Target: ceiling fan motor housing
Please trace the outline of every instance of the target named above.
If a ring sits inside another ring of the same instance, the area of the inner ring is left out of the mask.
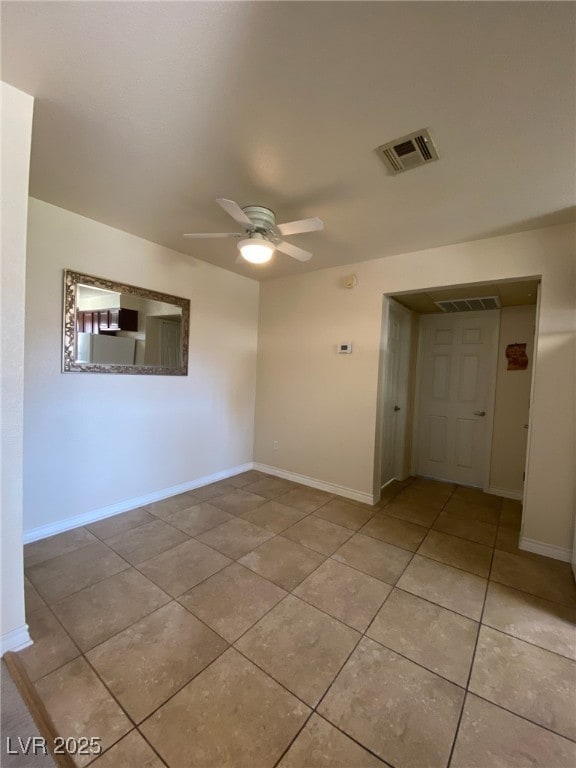
[[[243,211],[253,223],[256,231],[267,232],[269,231],[276,234],[276,224],[274,212],[266,207],[254,205],[242,207]]]

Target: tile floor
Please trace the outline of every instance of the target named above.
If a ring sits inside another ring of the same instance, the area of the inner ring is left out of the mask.
[[[401,768],[572,768],[576,763],[576,592],[569,565],[519,551],[520,504],[472,490],[418,478],[386,488],[380,504],[370,507],[253,471],[25,547],[28,622],[35,644],[20,655],[62,736],[100,736],[104,752],[99,758],[77,757],[77,765],[98,768],[375,768],[386,765]]]

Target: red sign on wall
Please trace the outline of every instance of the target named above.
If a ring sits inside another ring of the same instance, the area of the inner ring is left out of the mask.
[[[506,355],[508,362],[507,370],[511,371],[516,370],[526,370],[528,366],[528,358],[526,352],[527,343],[515,343],[513,344],[509,344],[506,348]]]

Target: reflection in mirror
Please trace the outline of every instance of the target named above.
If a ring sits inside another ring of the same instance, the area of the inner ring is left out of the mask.
[[[65,270],[64,295],[63,371],[83,371],[94,372],[175,375],[187,375],[188,330],[189,326],[189,300]]]

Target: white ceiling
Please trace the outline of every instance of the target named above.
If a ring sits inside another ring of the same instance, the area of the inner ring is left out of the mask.
[[[575,3],[551,2],[3,2],[2,7],[2,79],[36,97],[31,172],[31,195],[221,266],[257,278],[274,277],[573,220],[575,199]],[[292,237],[290,241],[314,252],[314,260],[304,265],[278,253],[267,267],[237,266],[235,240],[184,241],[181,232],[235,231],[235,224],[214,202],[216,196],[274,208],[279,222],[316,215],[325,220],[325,231]],[[431,129],[442,159],[394,178],[388,175],[374,147],[424,126]]]

